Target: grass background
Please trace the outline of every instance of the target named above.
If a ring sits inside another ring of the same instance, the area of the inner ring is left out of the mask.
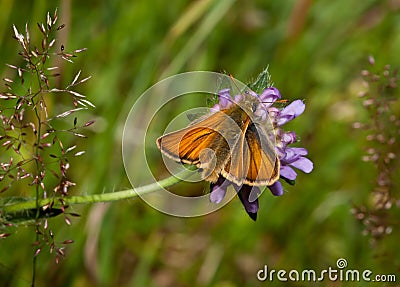
[[[38,258],[37,286],[211,286],[222,287],[245,286],[282,286],[278,281],[259,283],[255,273],[266,264],[273,269],[309,269],[322,270],[335,265],[338,258],[346,258],[350,269],[370,269],[376,274],[399,274],[400,260],[398,245],[399,231],[396,226],[391,234],[371,247],[369,237],[362,234],[363,227],[350,212],[353,205],[368,203],[370,192],[373,188],[375,172],[372,165],[361,161],[365,144],[363,135],[351,129],[352,122],[365,118],[358,92],[364,89],[359,72],[368,66],[367,56],[374,55],[378,68],[388,64],[399,67],[400,27],[400,4],[399,0],[377,1],[336,0],[246,1],[242,0],[160,1],[25,1],[0,0],[0,73],[3,78],[11,75],[4,63],[20,63],[16,50],[17,44],[12,38],[12,23],[21,29],[28,22],[32,38],[39,37],[36,22],[44,22],[46,13],[58,7],[60,22],[68,25],[60,34],[59,42],[69,50],[85,47],[89,50],[76,58],[74,65],[64,64],[60,84],[69,82],[79,69],[93,78],[78,90],[87,96],[98,108],[81,114],[82,120],[96,119],[88,139],[80,142],[87,152],[84,157],[71,162],[71,176],[78,185],[73,190],[75,194],[92,194],[130,188],[122,163],[121,140],[124,121],[133,103],[146,89],[165,77],[186,71],[205,70],[230,73],[243,82],[252,81],[268,64],[275,84],[287,100],[305,99],[306,112],[288,126],[301,136],[301,145],[308,149],[315,168],[309,176],[300,172],[295,187],[285,185],[285,195],[277,198],[265,192],[260,199],[260,209],[257,222],[250,221],[237,198],[216,213],[197,218],[176,218],[157,212],[139,199],[72,208],[82,215],[68,227],[61,218],[51,219],[57,240],[74,239],[74,243],[67,248],[67,257],[57,265],[52,255],[43,252]],[[30,286],[34,233],[32,227],[21,226],[8,238],[0,241],[0,286]],[[357,282],[350,283],[325,281],[321,283],[291,282],[290,286],[360,286]],[[26,195],[26,191],[14,190],[14,195]],[[202,192],[206,185],[191,187]]]

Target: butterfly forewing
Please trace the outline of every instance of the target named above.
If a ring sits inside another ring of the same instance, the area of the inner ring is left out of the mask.
[[[240,132],[238,141],[231,147],[229,160],[226,163],[221,173],[225,178],[231,181],[240,186],[244,183],[246,173],[248,169],[249,163],[249,150],[245,138],[245,132],[250,121],[250,118],[247,118],[244,123],[242,128]]]
[[[251,122],[249,118],[244,125],[239,139],[231,151],[230,159],[226,164],[221,173],[224,177],[238,185],[246,184],[253,186],[272,185],[279,177],[279,169],[280,163],[274,151],[274,147],[272,143],[268,138],[268,131],[264,126],[255,124]]]
[[[269,139],[267,130],[264,126],[251,124],[247,130],[245,136],[249,151],[249,152],[245,154],[249,156],[249,163],[247,175],[244,183],[250,185],[270,185],[279,179],[280,162],[276,155],[273,144]]]
[[[228,109],[214,113],[205,118],[200,120],[186,128],[178,131],[167,134],[157,139],[157,144],[161,151],[169,157],[177,161],[190,164],[195,164],[199,167],[205,170],[204,175],[211,181],[216,181],[219,173],[229,158],[230,154],[230,146],[233,146],[238,139],[240,132],[231,127],[236,126],[229,114],[233,111]]]

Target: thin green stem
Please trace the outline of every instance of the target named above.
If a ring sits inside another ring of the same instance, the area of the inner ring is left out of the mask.
[[[172,186],[191,176],[193,172],[194,167],[190,166],[185,170],[175,175],[151,184],[131,189],[109,193],[78,196],[63,197],[58,198],[34,199],[16,203],[14,204],[6,205],[1,209],[4,213],[12,216],[13,213],[19,213],[31,209],[36,209],[38,202],[39,209],[53,202],[54,203],[53,207],[61,206],[60,200],[64,201],[64,205],[85,204],[116,201],[119,200],[132,198],[153,192],[165,188]]]
[[[39,240],[39,223],[38,221],[40,216],[39,201],[40,200],[39,195],[40,195],[39,188],[40,185],[39,180],[42,170],[39,160],[40,154],[39,149],[41,137],[41,124],[42,126],[41,117],[41,111],[38,111],[39,100],[35,103],[32,97],[33,106],[38,123],[36,145],[35,151],[36,173],[36,195],[35,204],[36,212],[35,219],[36,223],[35,227],[36,241],[37,243]],[[34,287],[35,285],[36,272],[37,260],[36,251],[36,247],[34,247],[34,255],[32,259],[32,279],[31,286]],[[42,90],[40,82],[39,72],[35,66],[36,75],[38,79],[40,90]]]
[[[36,134],[35,153],[36,173],[36,181],[37,179],[36,186],[36,211],[37,209],[36,216],[37,220],[39,217],[39,188],[40,184],[39,181],[40,175],[42,170],[41,169],[39,160],[40,154],[39,150],[41,138],[41,124],[42,126],[41,117],[41,111],[38,111],[38,109],[39,101],[35,102],[33,98],[33,96],[31,100],[33,105],[33,106],[38,125],[37,127]],[[39,72],[36,66],[34,66],[35,68],[34,70],[37,77],[40,88],[40,89],[36,94],[36,95],[40,93],[41,89],[42,90],[40,81]]]

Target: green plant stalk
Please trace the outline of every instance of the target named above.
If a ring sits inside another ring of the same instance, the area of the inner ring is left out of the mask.
[[[64,200],[64,205],[87,204],[105,202],[109,202],[131,198],[149,193],[172,186],[189,177],[193,172],[194,166],[190,166],[185,170],[175,175],[151,184],[131,189],[109,193],[98,194],[79,196],[75,196],[55,198],[48,198],[39,200],[33,199],[4,206],[0,208],[0,210],[6,214],[10,214],[23,212],[25,210],[36,209],[38,204],[40,208],[44,207],[52,202],[54,203],[53,207],[61,206],[59,199]]]
[[[42,124],[40,111],[38,111],[38,106],[40,99],[35,103],[33,98],[36,96],[33,96],[31,100],[34,108],[36,117],[38,122],[37,135],[35,152],[36,174],[37,172],[36,178],[38,179],[40,174],[42,170],[39,163],[39,148],[42,134],[41,133],[41,128]],[[40,194],[39,189],[39,181],[36,184],[36,197],[34,202],[36,210],[35,219],[37,224],[40,217],[39,194]],[[35,256],[36,248],[34,246],[32,261],[32,282],[31,286],[35,286],[35,282],[36,274],[37,256]],[[37,65],[33,64],[30,59],[30,64],[33,65],[35,73],[38,79],[39,87],[40,88],[36,95],[39,95],[42,90],[42,86],[40,78],[40,73],[38,69]],[[39,240],[40,228],[39,224],[35,225],[36,233],[35,231],[36,242],[40,241]]]

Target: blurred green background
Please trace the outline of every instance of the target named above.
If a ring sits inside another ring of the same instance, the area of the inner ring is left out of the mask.
[[[398,67],[400,63],[400,0],[336,0],[247,1],[243,0],[110,1],[22,1],[0,0],[0,73],[2,77],[12,75],[4,63],[22,63],[16,52],[18,44],[12,38],[12,23],[23,30],[25,23],[29,24],[32,39],[39,34],[35,23],[45,21],[46,12],[59,8],[59,23],[67,24],[57,39],[69,50],[87,47],[87,51],[79,55],[73,66],[64,62],[61,83],[69,83],[79,69],[93,78],[79,88],[98,108],[81,113],[82,121],[95,119],[96,123],[88,133],[89,138],[78,143],[87,150],[85,156],[72,161],[70,175],[77,185],[72,191],[76,194],[93,194],[130,188],[122,163],[121,140],[124,121],[133,103],[146,89],[165,77],[188,71],[205,70],[230,73],[243,82],[251,82],[268,64],[274,84],[288,100],[305,99],[306,112],[286,128],[296,131],[314,164],[314,170],[309,176],[300,172],[295,186],[285,185],[285,195],[276,198],[267,192],[262,195],[257,223],[250,220],[237,198],[215,213],[197,218],[177,218],[160,213],[138,199],[88,206],[73,206],[72,210],[83,215],[67,227],[62,218],[51,219],[50,223],[58,241],[73,239],[75,243],[67,247],[65,259],[56,265],[53,255],[43,251],[38,258],[37,286],[210,286],[223,287],[246,286],[281,286],[282,282],[258,282],[256,272],[265,265],[273,269],[314,269],[318,271],[336,265],[337,258],[346,258],[350,269],[369,269],[376,273],[400,275],[399,229],[395,227],[392,233],[372,246],[368,236],[363,235],[363,227],[351,213],[352,206],[368,203],[376,172],[371,164],[362,162],[364,136],[351,128],[352,123],[365,118],[358,92],[364,89],[359,72],[368,66],[368,55],[374,55],[378,67],[388,64]],[[34,236],[34,228],[21,226],[9,237],[0,241],[0,286],[30,286]],[[290,286],[361,286],[356,282],[290,282]],[[204,193],[206,184],[197,184],[190,187]],[[162,164],[158,151],[154,149],[154,160]]]

